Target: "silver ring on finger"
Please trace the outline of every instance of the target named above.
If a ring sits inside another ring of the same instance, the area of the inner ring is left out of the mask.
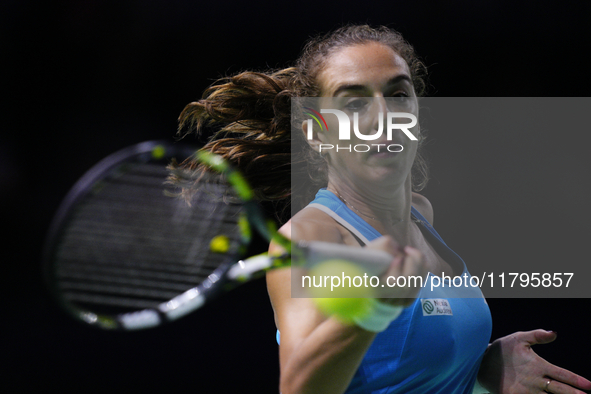
[[[545,384],[544,391],[545,392],[549,393],[548,389],[551,382],[551,381],[552,380],[548,379]]]

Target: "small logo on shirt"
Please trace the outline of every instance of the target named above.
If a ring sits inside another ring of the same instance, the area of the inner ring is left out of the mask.
[[[447,315],[451,316],[453,315],[451,307],[447,299],[421,299],[421,301],[423,312],[423,316],[430,316]]]

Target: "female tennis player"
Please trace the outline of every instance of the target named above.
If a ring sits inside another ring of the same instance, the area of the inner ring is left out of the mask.
[[[313,97],[338,103],[340,110],[360,113],[359,128],[368,135],[380,130],[379,117],[366,115],[388,112],[391,100],[407,107],[404,112],[417,114],[417,97],[424,94],[426,69],[409,44],[394,30],[364,26],[347,26],[309,42],[294,67],[267,73],[243,72],[210,87],[200,101],[189,104],[180,116],[180,130],[199,131],[206,125],[218,125],[220,129],[205,147],[229,160],[245,173],[261,200],[285,202],[290,198],[299,211],[281,227],[280,232],[294,240],[315,240],[384,250],[393,255],[393,262],[384,277],[438,277],[443,273],[468,274],[465,264],[443,241],[433,228],[433,210],[428,200],[417,193],[426,183],[426,167],[421,155],[422,135],[418,126],[412,129],[413,140],[400,129],[394,131],[389,141],[378,139],[376,143],[397,143],[405,148],[396,151],[338,152],[325,148],[339,143],[335,117],[326,116],[326,129],[307,130],[311,123],[303,122],[299,131],[291,133],[291,98]],[[471,289],[472,294],[407,287],[391,288],[385,298],[374,299],[368,313],[346,320],[321,312],[312,299],[291,297],[290,269],[282,269],[268,272],[267,283],[277,325],[281,367],[280,388],[282,393],[466,393],[479,392],[502,393],[580,393],[591,388],[591,381],[551,364],[534,354],[532,345],[549,343],[557,337],[554,332],[542,330],[515,333],[489,343],[492,324],[489,309],[479,290]],[[291,171],[301,172],[309,180],[296,196],[291,188]],[[305,143],[301,152],[292,154],[291,144]],[[271,243],[270,252],[277,252],[280,247]],[[349,143],[363,142],[357,135]],[[429,312],[434,304],[439,306],[436,313]],[[184,165],[193,168],[198,164],[189,162]]]

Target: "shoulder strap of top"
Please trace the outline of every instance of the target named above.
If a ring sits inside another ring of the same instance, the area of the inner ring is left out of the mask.
[[[365,244],[369,243],[369,241],[361,232],[348,222],[333,211],[329,208],[321,204],[317,203],[310,203],[307,207],[315,208],[320,210],[324,212],[330,216],[338,223],[344,227],[357,237],[360,240]]]

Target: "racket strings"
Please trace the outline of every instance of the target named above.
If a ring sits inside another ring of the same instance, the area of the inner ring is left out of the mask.
[[[196,193],[190,207],[181,199],[169,197],[163,187],[167,172],[165,166],[143,163],[122,166],[109,177],[94,185],[91,192],[85,196],[71,216],[55,253],[57,284],[65,299],[82,307],[92,303],[92,309],[103,308],[103,313],[118,313],[130,309],[153,307],[202,282],[232,254],[240,247],[240,235],[237,224],[242,206],[229,194],[230,188],[223,181],[210,176],[204,179],[207,185]],[[213,253],[208,246],[211,238],[221,233],[229,238],[228,254]]]

